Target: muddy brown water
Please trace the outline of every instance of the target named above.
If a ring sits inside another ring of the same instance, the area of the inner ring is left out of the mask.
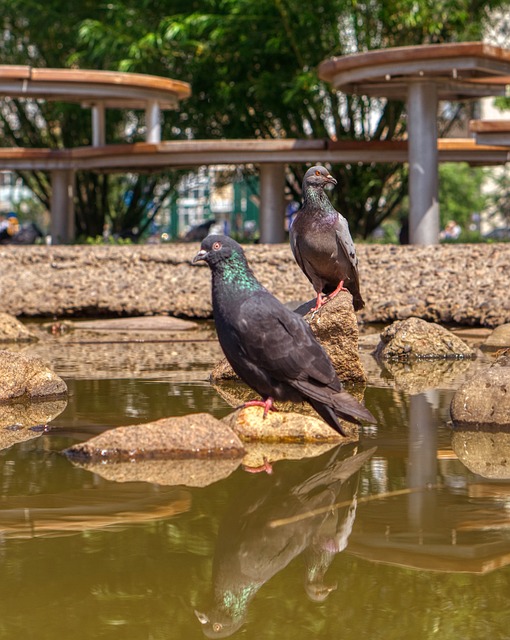
[[[50,337],[25,349],[45,357],[68,384],[70,395],[64,410],[46,425],[35,425],[20,437],[15,424],[3,430],[15,443],[0,450],[0,638],[159,639],[217,637],[320,639],[508,639],[510,635],[510,479],[480,476],[480,468],[470,469],[459,450],[453,450],[448,408],[454,389],[477,363],[457,365],[430,372],[433,388],[424,383],[426,371],[411,380],[402,371],[382,371],[366,350],[362,357],[370,377],[364,402],[378,418],[378,425],[363,429],[359,445],[333,448],[307,459],[275,461],[272,474],[251,474],[241,468],[203,488],[143,482],[117,482],[72,464],[60,453],[64,448],[114,426],[140,423],[166,416],[207,411],[220,418],[232,409],[208,383],[208,373],[221,355],[210,324],[161,340],[161,336],[82,332]]]

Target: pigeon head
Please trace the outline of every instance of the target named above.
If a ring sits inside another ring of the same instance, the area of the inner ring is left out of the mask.
[[[303,191],[305,192],[308,187],[324,187],[329,184],[336,185],[337,181],[325,167],[317,165],[310,168],[305,174],[303,182]]]
[[[242,256],[244,260],[244,253],[242,248],[236,241],[229,237],[224,235],[211,234],[203,240],[199,251],[192,260],[192,265],[200,261],[205,261],[208,265],[212,267],[217,264],[229,260],[234,255]]]

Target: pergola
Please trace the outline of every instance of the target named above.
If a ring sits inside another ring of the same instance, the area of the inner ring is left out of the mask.
[[[439,231],[438,178],[438,145],[437,112],[439,100],[457,101],[488,96],[505,95],[506,84],[500,78],[510,75],[510,51],[478,42],[426,45],[377,50],[332,58],[322,62],[319,67],[319,77],[333,84],[336,89],[349,93],[383,98],[403,100],[407,101],[410,216],[410,242],[416,244],[433,244],[438,242]]]

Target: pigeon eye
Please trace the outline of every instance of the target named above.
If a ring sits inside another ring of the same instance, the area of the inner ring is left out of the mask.
[[[212,625],[213,631],[217,633],[218,632],[223,628],[223,625],[221,623],[217,622]]]
[[[221,242],[216,242],[212,245],[212,249],[216,251],[218,251],[222,246]]]
[[[321,174],[320,170],[316,170],[315,175],[320,176]]]

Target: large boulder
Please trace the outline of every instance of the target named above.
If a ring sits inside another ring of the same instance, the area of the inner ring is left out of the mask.
[[[342,382],[365,383],[367,378],[360,359],[358,347],[358,340],[359,334],[356,316],[352,304],[352,296],[346,292],[340,292],[337,296],[323,306],[316,312],[311,311],[316,299],[303,304],[296,309],[296,313],[303,316],[310,326],[317,339],[329,355],[338,376]],[[223,359],[213,369],[211,373],[211,381],[215,384],[238,379],[227,361]]]
[[[38,337],[30,331],[15,317],[6,313],[0,313],[0,342],[29,342],[38,340]]]
[[[491,367],[476,374],[462,385],[454,395],[450,407],[451,418],[455,426],[472,428],[478,426],[490,427],[498,429],[510,429],[510,358],[507,353],[503,353]]]
[[[119,462],[147,460],[182,459],[198,458],[203,459],[241,459],[245,452],[243,445],[235,433],[226,425],[209,414],[198,413],[179,417],[171,417],[148,423],[115,428],[107,431],[85,442],[73,445],[64,452],[70,459],[94,462]]]
[[[67,387],[64,381],[49,368],[41,359],[3,350],[0,353],[0,403],[22,400],[34,400],[59,398],[67,396]]]
[[[374,353],[377,358],[384,360],[395,360],[404,361],[416,359],[445,359],[473,358],[475,354],[471,348],[453,333],[440,325],[425,321],[419,318],[412,317],[407,319],[397,321],[385,328],[380,336],[381,340]]]

